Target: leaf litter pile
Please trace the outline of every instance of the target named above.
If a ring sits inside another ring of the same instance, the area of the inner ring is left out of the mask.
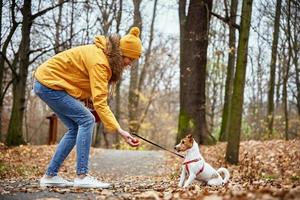
[[[163,152],[165,159],[159,163],[153,163],[153,166],[158,165],[166,170],[164,175],[160,174],[149,176],[141,176],[127,175],[125,171],[123,176],[114,176],[113,170],[110,174],[101,172],[101,169],[91,171],[91,175],[95,176],[99,179],[113,184],[112,189],[82,189],[70,187],[68,188],[39,188],[38,181],[43,174],[55,150],[55,146],[35,146],[29,145],[9,148],[0,143],[0,195],[14,195],[22,193],[32,194],[37,193],[60,194],[64,195],[63,199],[69,195],[73,195],[71,199],[77,198],[84,199],[193,199],[203,199],[207,200],[230,199],[300,199],[300,139],[288,141],[279,140],[263,141],[249,141],[241,142],[240,149],[240,161],[239,165],[233,165],[227,164],[224,160],[226,147],[226,143],[220,143],[214,146],[201,146],[200,150],[206,161],[216,168],[223,166],[229,170],[231,175],[230,182],[223,187],[210,187],[198,181],[194,181],[191,187],[185,189],[177,187],[182,159],[170,154]],[[60,170],[60,175],[67,179],[72,180],[75,176],[75,153],[73,150]],[[128,163],[128,167],[135,167],[135,163]],[[95,149],[92,149],[91,157],[95,153]]]

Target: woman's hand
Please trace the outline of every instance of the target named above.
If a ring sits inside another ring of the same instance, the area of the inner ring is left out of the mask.
[[[131,135],[131,134],[126,131],[122,130],[124,129],[119,128],[118,131],[118,132],[130,146],[135,147],[139,146],[140,144],[139,140],[135,138],[132,136]]]

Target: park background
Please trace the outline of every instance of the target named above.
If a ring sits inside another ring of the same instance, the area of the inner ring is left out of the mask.
[[[245,68],[245,78],[239,85],[246,85],[239,92],[243,96],[241,109],[237,110],[242,116],[236,123],[240,128],[231,128],[228,132],[239,129],[241,139],[294,138],[299,136],[300,95],[298,58],[299,54],[299,33],[298,17],[299,5],[298,1],[284,1],[280,2],[259,0],[251,2],[252,13],[248,19],[250,28],[246,62],[239,68],[236,63],[240,28],[242,16],[242,1],[209,2],[210,16],[206,19],[202,15],[205,10],[201,10],[197,4],[187,1],[149,1],[59,1],[1,1],[1,141],[13,144],[23,143],[38,144],[47,144],[49,121],[45,118],[51,114],[51,110],[35,96],[32,90],[34,70],[42,63],[57,53],[75,46],[93,43],[94,36],[101,34],[106,35],[118,33],[124,36],[132,25],[141,27],[141,36],[143,43],[143,55],[132,71],[125,72],[116,93],[110,100],[111,107],[123,127],[153,139],[157,139],[169,148],[189,130],[204,143],[210,143],[205,139],[207,134],[214,137],[214,141],[225,141],[223,136],[230,125],[227,121],[231,96],[233,92],[235,73],[236,69]],[[99,127],[98,136],[93,143],[97,146],[113,147],[118,142]],[[180,20],[198,21],[194,24],[180,25]],[[195,45],[180,45],[189,39],[193,43],[200,42]],[[59,125],[59,139],[65,130]],[[196,36],[185,34],[188,30],[192,35],[194,31],[199,31]],[[185,111],[190,119],[181,120]],[[185,19],[178,17],[185,10]],[[200,13],[198,17],[192,15],[192,11]],[[208,28],[202,29],[203,24]],[[231,40],[233,33],[235,39]],[[190,110],[196,110],[195,114]],[[240,136],[234,136],[234,140]]]
[[[243,174],[242,179],[248,181],[247,173],[252,173],[251,180],[263,177],[268,180],[284,181],[290,189],[299,183],[299,152],[300,118],[300,78],[299,59],[300,3],[296,0],[226,0],[222,1],[210,0],[169,0],[80,0],[76,1],[58,0],[0,0],[1,7],[0,74],[0,116],[2,149],[1,160],[2,177],[7,178],[14,159],[8,157],[13,152],[31,152],[28,158],[33,159],[30,148],[38,149],[49,143],[49,121],[47,117],[53,113],[32,91],[34,70],[42,63],[57,53],[76,46],[93,43],[94,36],[118,33],[124,36],[132,26],[140,27],[143,46],[143,53],[141,59],[135,63],[132,69],[125,72],[122,80],[118,85],[114,95],[109,100],[110,107],[124,129],[137,133],[165,147],[170,148],[188,133],[192,133],[200,145],[215,145],[211,149],[218,149],[218,163],[240,164]],[[107,134],[100,123],[96,125],[93,138],[93,147],[104,149],[128,149],[129,147],[115,134]],[[261,156],[270,156],[265,167],[257,165],[256,160],[262,162],[260,154],[261,150],[267,152]],[[54,143],[58,142],[67,129],[58,121],[58,136]],[[144,142],[137,150],[151,150],[156,148]],[[272,146],[281,149],[273,155],[270,151]],[[252,167],[263,170],[255,172],[246,170]],[[272,161],[276,167],[266,174],[265,170],[274,167]],[[254,149],[239,149],[246,146],[253,147]],[[284,166],[278,163],[286,161]],[[206,156],[215,155],[207,152]],[[53,150],[53,145],[48,148]]]

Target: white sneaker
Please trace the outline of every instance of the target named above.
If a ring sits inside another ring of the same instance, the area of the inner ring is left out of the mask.
[[[78,178],[78,177],[74,179],[74,187],[87,188],[100,188],[104,189],[112,187],[110,186],[112,185],[108,183],[104,183],[99,181],[95,178],[90,176],[85,176],[85,177],[81,179],[82,178]]]
[[[43,187],[49,186],[64,187],[73,186],[73,183],[64,179],[61,177],[57,175],[58,176],[48,177],[45,175],[40,179],[40,186]]]

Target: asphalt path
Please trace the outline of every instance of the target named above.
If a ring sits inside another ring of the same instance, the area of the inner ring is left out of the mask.
[[[135,182],[133,177],[144,177],[163,176],[168,173],[166,167],[165,169],[166,160],[164,152],[160,151],[141,151],[119,150],[95,149],[90,161],[90,170],[91,174],[98,174],[97,178],[105,177],[109,177],[110,182],[114,185],[114,188],[121,188],[128,187],[139,184],[139,181]],[[110,191],[108,190],[98,192],[94,190],[86,190],[83,192],[74,192],[74,189],[60,189],[52,188],[40,189],[39,186],[38,180],[27,181],[27,180],[8,183],[0,180],[0,187],[7,188],[7,187],[14,188],[24,188],[24,193],[21,189],[17,192],[8,194],[0,194],[0,199],[19,200],[31,200],[35,199],[40,200],[53,200],[64,199],[68,200],[79,199],[98,199],[100,194],[104,197],[109,195]],[[120,198],[112,198],[116,200]]]

